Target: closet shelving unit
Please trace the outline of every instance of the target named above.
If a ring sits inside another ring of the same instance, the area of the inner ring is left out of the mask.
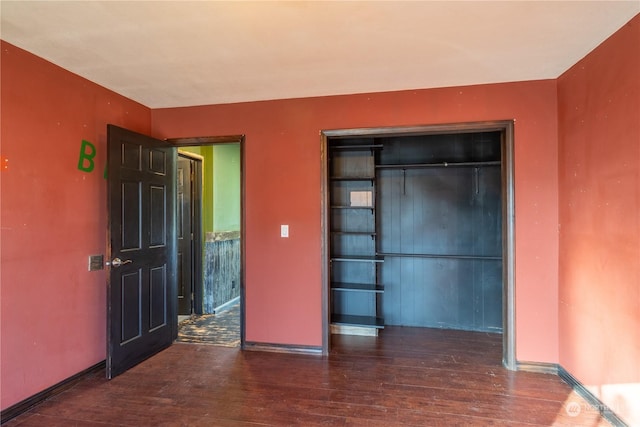
[[[330,202],[331,215],[330,226],[331,239],[330,260],[332,325],[344,332],[344,327],[350,328],[350,332],[367,330],[369,334],[377,334],[377,330],[384,327],[384,321],[381,315],[381,299],[385,288],[379,281],[379,266],[385,259],[377,253],[376,210],[376,154],[383,146],[369,143],[341,145],[337,143],[329,146]]]

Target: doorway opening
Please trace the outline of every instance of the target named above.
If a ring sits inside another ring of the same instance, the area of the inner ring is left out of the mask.
[[[241,346],[243,330],[241,321],[242,301],[241,255],[242,239],[242,167],[241,140],[231,137],[223,141],[219,138],[183,138],[170,140],[178,149],[177,185],[178,235],[178,325],[177,342],[201,343],[237,347]]]
[[[324,350],[328,352],[332,334],[383,335],[384,326],[406,326],[502,333],[503,366],[515,370],[514,250],[513,121],[427,126],[355,129],[323,131],[323,252]]]

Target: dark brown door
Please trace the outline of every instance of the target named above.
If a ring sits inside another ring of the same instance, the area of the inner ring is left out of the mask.
[[[175,223],[176,183],[176,150],[170,144],[114,126],[108,125],[108,242],[107,259],[111,261],[108,273],[107,326],[107,377],[112,378],[170,345],[177,335],[176,298],[176,227]]]
[[[193,238],[192,221],[192,160],[178,154],[177,173],[177,234],[178,256],[178,315],[190,315],[192,311],[193,281],[193,246],[192,242]]]

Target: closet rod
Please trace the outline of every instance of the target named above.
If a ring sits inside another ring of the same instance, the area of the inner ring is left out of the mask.
[[[480,260],[502,260],[502,257],[498,256],[462,255],[451,255],[429,254],[417,254],[395,253],[378,252],[377,255],[384,257],[396,257],[419,258],[450,258],[457,259]]]
[[[415,169],[419,168],[440,167],[468,167],[491,166],[497,166],[501,165],[501,161],[484,161],[482,162],[451,162],[429,163],[407,164],[383,164],[375,165],[376,169]]]

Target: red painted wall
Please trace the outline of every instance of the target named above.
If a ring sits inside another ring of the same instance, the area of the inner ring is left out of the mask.
[[[560,364],[632,425],[640,425],[640,15],[636,17],[558,79],[559,128],[560,242],[559,274]]]
[[[153,135],[160,138],[236,134],[246,134],[246,337],[248,341],[318,346],[322,343],[321,280],[321,170],[320,131],[326,129],[412,125],[515,119],[517,358],[523,361],[558,362],[557,278],[558,240],[557,125],[556,80],[540,81],[383,93],[284,100],[156,110],[152,111]],[[280,224],[290,224],[290,239],[279,238]]]
[[[142,132],[150,132],[150,113],[149,109],[66,71],[9,44],[1,42],[1,163],[9,167],[0,171],[1,199],[1,324],[0,328],[1,344],[1,408],[6,408],[105,359],[106,278],[103,271],[88,272],[88,255],[104,253],[106,230],[106,182],[103,177],[106,154],[106,123],[113,123]],[[92,143],[97,149],[94,172],[89,173],[77,169],[82,139]]]

